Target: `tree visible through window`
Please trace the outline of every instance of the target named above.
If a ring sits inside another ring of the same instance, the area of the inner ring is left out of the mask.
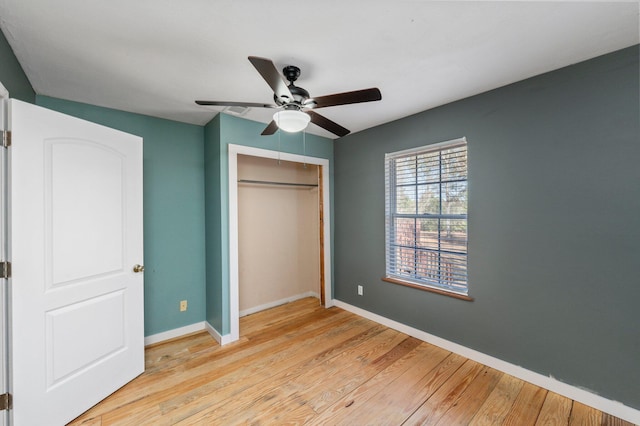
[[[430,287],[464,295],[468,293],[467,278],[467,146],[465,138],[453,141],[385,155],[386,197],[386,277],[421,286]]]

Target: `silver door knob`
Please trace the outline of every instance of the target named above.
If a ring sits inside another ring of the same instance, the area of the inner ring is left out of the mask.
[[[142,265],[136,264],[133,268],[133,272],[138,273],[143,272],[144,270],[144,266]]]

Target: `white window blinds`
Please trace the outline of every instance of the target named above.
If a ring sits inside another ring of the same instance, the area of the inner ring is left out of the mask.
[[[466,139],[455,140],[385,155],[386,219],[386,277],[464,295],[468,294],[467,279],[467,149]]]

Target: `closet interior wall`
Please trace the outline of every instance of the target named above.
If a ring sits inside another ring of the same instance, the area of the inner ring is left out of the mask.
[[[242,316],[304,297],[320,297],[320,244],[318,166],[243,155],[238,155],[238,215],[239,309]],[[269,182],[286,183],[280,185]]]

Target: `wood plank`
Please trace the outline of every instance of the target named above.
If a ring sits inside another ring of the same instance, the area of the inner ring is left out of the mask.
[[[551,425],[568,425],[572,404],[572,400],[569,399],[553,392],[548,392],[535,424],[536,426]]]
[[[605,426],[638,426],[626,421],[615,417],[607,413],[603,413],[602,416],[602,425]]]
[[[439,420],[436,425],[448,426],[455,425],[468,425],[471,420],[487,398],[492,392],[501,378],[504,374],[494,369],[484,366],[483,370],[478,374],[455,402]]]
[[[449,353],[439,348],[434,348],[427,345],[404,370],[402,374],[390,368],[389,372],[385,371],[365,386],[363,390],[358,389],[336,403],[308,423],[312,425],[348,425],[353,424],[353,418],[358,419],[358,423],[365,424],[401,424],[464,363],[466,359],[458,355]]]
[[[574,401],[573,404],[569,421],[569,426],[600,426],[602,422],[602,412],[581,403]]]
[[[283,423],[333,424],[340,424],[342,419],[351,417],[353,409],[361,411],[362,405],[387,385],[393,382],[397,376],[404,372],[422,366],[426,363],[433,362],[439,355],[446,356],[447,352],[426,343],[422,343],[392,364],[385,368],[373,377],[353,390],[334,401],[332,405],[328,405],[317,411],[311,410],[311,416],[304,417],[303,413],[308,412],[305,405],[296,410],[279,416]],[[318,416],[318,412],[324,414]]]
[[[334,414],[341,411],[346,407],[355,407],[355,401],[365,401],[380,391],[381,385],[383,383],[387,384],[393,381],[397,374],[421,364],[432,351],[432,348],[426,344],[422,343],[405,355],[384,369],[367,381],[353,390],[334,401],[333,404],[323,407],[317,412],[312,410],[312,415],[305,418],[297,412],[306,410],[300,409],[294,411],[280,416],[284,423],[327,424],[339,424],[338,418]],[[318,416],[318,412],[324,413],[324,416]]]
[[[405,424],[410,425],[432,425],[437,423],[445,414],[452,405],[458,400],[461,395],[475,378],[487,368],[471,360],[466,360],[460,368],[431,396],[408,418]]]
[[[289,396],[278,400],[288,406],[299,406],[303,407],[304,418],[307,414],[316,413],[322,411],[336,400],[367,382],[378,373],[414,351],[422,342],[417,339],[401,334],[404,339],[398,345],[390,344],[390,349],[375,359],[367,354],[358,350],[357,361],[359,365],[339,360],[344,366],[328,374],[321,374],[320,378],[309,375],[300,376],[298,381],[299,389],[293,389]],[[273,423],[284,423],[289,413],[283,412],[279,404],[274,406],[269,410],[259,410],[253,420],[258,422]],[[360,370],[355,376],[351,371],[354,367]]]
[[[505,417],[503,423],[504,426],[529,426],[534,425],[536,421],[547,394],[547,390],[536,386],[530,383],[525,383],[508,413]]]
[[[507,374],[504,374],[493,391],[473,418],[469,424],[473,425],[491,426],[503,423],[525,383],[525,382]]]

